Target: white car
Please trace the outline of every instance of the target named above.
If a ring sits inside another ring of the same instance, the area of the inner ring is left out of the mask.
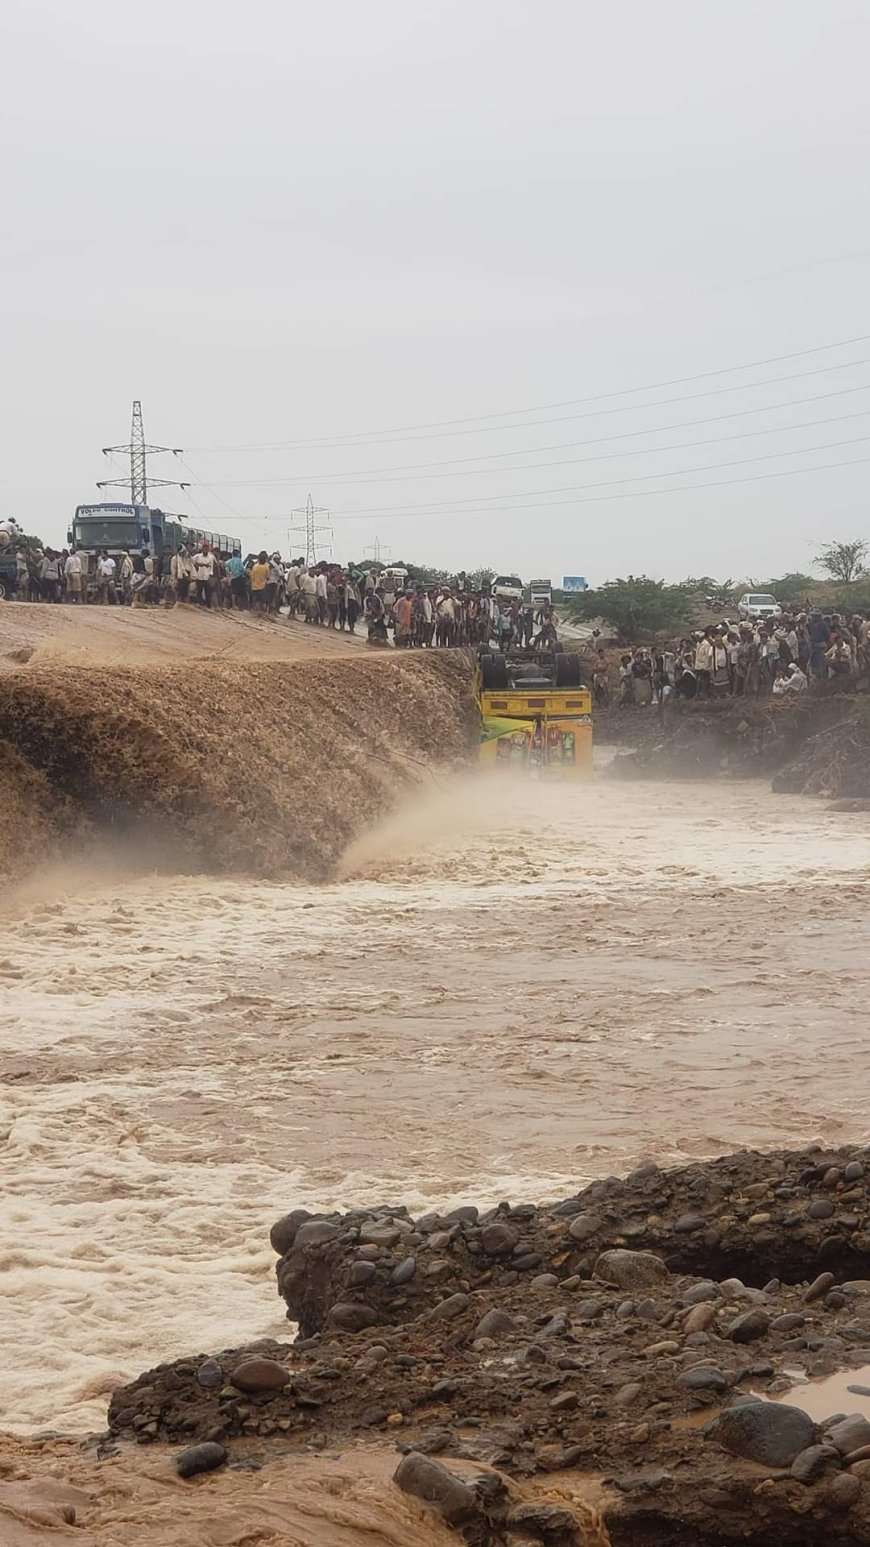
[[[782,617],[782,608],[773,595],[765,593],[747,593],[739,599],[738,610],[740,619],[755,621]]]
[[[492,586],[492,597],[499,601],[522,601],[524,592],[523,583],[520,578],[514,575],[500,575],[495,577]]]

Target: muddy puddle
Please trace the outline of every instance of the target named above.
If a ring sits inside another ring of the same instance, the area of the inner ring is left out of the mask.
[[[866,1110],[866,885],[870,869],[870,820],[752,785],[517,786],[468,780],[439,785],[353,848],[338,882],[319,888],[239,880],[56,873],[6,906],[0,955],[0,1180],[5,1196],[0,1245],[7,1428],[102,1428],[109,1390],[162,1358],[288,1333],[274,1285],[268,1225],[297,1203],[321,1209],[399,1199],[413,1207],[553,1198],[646,1157],[669,1163],[754,1146],[867,1138]]]

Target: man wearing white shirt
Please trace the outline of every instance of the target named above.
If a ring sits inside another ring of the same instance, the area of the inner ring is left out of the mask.
[[[318,620],[321,624],[325,624],[327,620],[327,578],[325,572],[321,571],[316,575],[315,588]]]
[[[67,600],[71,603],[80,604],[82,600],[83,582],[83,565],[81,556],[76,550],[72,550],[65,561],[64,572]]]
[[[97,564],[97,585],[98,601],[102,604],[115,603],[115,587],[116,567],[115,560],[109,555],[107,549],[102,549]]]

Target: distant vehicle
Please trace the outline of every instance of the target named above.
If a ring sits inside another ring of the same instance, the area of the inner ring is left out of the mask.
[[[163,562],[168,566],[171,556],[184,546],[193,551],[205,539],[222,560],[243,554],[240,540],[189,525],[186,517],[170,514],[147,506],[117,503],[78,505],[67,539],[88,561],[88,581],[94,580],[97,554],[105,548],[113,558],[128,552],[131,557],[148,553],[155,559],[156,573],[161,574]]]
[[[522,601],[524,589],[522,580],[517,575],[498,575],[493,579],[491,594],[493,598],[499,601]]]
[[[738,606],[739,617],[744,620],[757,621],[772,618],[779,618],[782,614],[782,608],[773,595],[766,593],[747,593],[740,598]]]
[[[402,566],[388,566],[381,571],[378,577],[380,583],[393,581],[398,585],[404,585],[408,578],[408,572],[406,568]]]
[[[544,606],[550,606],[552,602],[552,582],[548,579],[539,579],[529,581],[529,598],[531,605],[537,609]]]

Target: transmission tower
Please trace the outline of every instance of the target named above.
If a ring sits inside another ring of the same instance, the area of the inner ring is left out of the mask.
[[[375,564],[380,564],[383,557],[388,556],[391,550],[390,546],[382,544],[377,536],[372,544],[364,550],[366,554],[371,554]]]
[[[298,525],[290,527],[288,531],[288,540],[295,535],[305,538],[306,558],[306,565],[310,566],[318,561],[318,546],[327,546],[332,552],[333,534],[331,524],[319,522],[320,517],[329,517],[330,513],[327,508],[314,506],[312,495],[309,493],[305,508],[293,509],[291,515],[300,518]],[[321,545],[318,540],[325,533],[327,542]]]
[[[147,478],[147,459],[149,455],[167,453],[177,456],[182,455],[182,449],[150,445],[145,442],[141,400],[133,400],[130,443],[102,448],[104,455],[123,452],[129,455],[130,465],[129,487],[132,505],[147,505],[148,487],[177,487],[183,490],[189,487],[188,483],[171,480]],[[128,487],[128,479],[98,480],[97,487],[101,489],[108,487]]]

